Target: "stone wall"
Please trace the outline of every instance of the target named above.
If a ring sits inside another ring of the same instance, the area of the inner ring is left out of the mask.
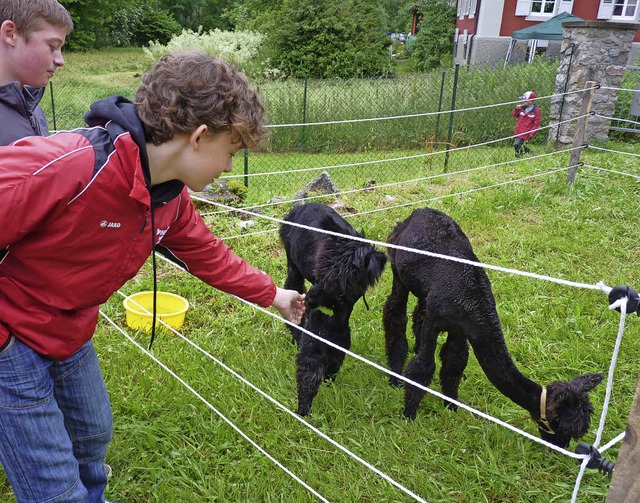
[[[582,93],[570,93],[586,88],[586,81],[594,81],[602,87],[619,88],[632,45],[632,40],[640,24],[587,21],[563,23],[563,39],[561,47],[561,62],[557,72],[555,93],[557,97],[551,98],[550,123],[565,121],[580,115],[582,100]],[[594,92],[591,110],[597,114],[607,117],[613,117],[617,94],[615,89],[600,89]],[[585,142],[596,141],[607,141],[610,121],[592,115],[588,120],[585,136]],[[550,128],[548,142],[561,145],[572,145],[577,121],[571,121]]]

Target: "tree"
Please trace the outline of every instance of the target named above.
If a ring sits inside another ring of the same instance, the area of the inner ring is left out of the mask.
[[[267,43],[270,50],[270,65],[279,70],[285,75],[296,77],[335,78],[368,77],[387,75],[393,72],[388,55],[388,48],[390,41],[381,22],[382,12],[377,8],[372,8],[370,0],[326,0],[315,2],[310,2],[303,0],[284,0],[280,9],[273,13],[272,22],[265,25],[269,29]]]
[[[182,31],[181,27],[168,10],[152,8],[149,4],[140,2],[132,4],[115,12],[110,26],[107,44],[111,46],[143,46],[152,41],[164,44],[168,42],[172,37]]]
[[[415,0],[410,1],[386,0],[376,0],[377,4],[381,8],[383,15],[383,19],[382,19],[385,30],[394,33],[407,33],[410,29],[412,15],[411,17],[410,8],[415,4]]]
[[[232,0],[156,0],[157,7],[164,9],[170,12],[173,16],[183,28],[196,31],[201,28],[205,31],[218,28],[219,29],[226,30],[232,28],[231,24],[224,15],[225,10],[233,3]]]
[[[424,71],[430,70],[441,66],[452,59],[453,55],[452,41],[455,28],[456,8],[450,5],[449,0],[420,0],[417,5],[419,11],[423,13],[424,17],[418,26],[419,30],[414,41],[411,46],[410,54],[416,69]]]
[[[127,0],[60,0],[60,2],[69,12],[74,23],[74,29],[68,37],[66,41],[66,47],[70,49],[86,49],[100,47],[104,46],[108,38],[110,24],[113,18],[113,13],[117,11],[128,3]]]

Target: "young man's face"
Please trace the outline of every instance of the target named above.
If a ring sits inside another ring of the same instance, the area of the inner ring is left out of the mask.
[[[201,191],[215,179],[216,179],[224,172],[231,172],[232,168],[232,158],[241,148],[241,143],[232,143],[231,134],[227,132],[217,133],[213,133],[206,132],[199,137],[197,150],[192,151],[189,161],[189,165],[185,171],[182,181],[191,189],[195,191]]]
[[[20,82],[21,86],[26,85],[34,87],[45,87],[53,76],[57,68],[64,66],[64,60],[61,52],[66,36],[66,29],[49,24],[45,22],[39,30],[32,32],[28,41],[15,31],[15,26],[5,27],[6,23],[14,24],[9,21],[2,24],[2,42],[7,50],[9,60],[4,66],[3,83],[14,80]]]

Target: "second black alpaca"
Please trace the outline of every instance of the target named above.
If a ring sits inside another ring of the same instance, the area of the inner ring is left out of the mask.
[[[284,287],[306,293],[306,280],[312,285],[306,296],[308,311],[302,325],[309,331],[348,350],[351,343],[349,321],[354,305],[379,278],[383,271],[388,257],[368,243],[283,224],[280,230],[280,235],[287,257],[287,276]],[[300,349],[297,356],[298,414],[308,416],[314,398],[323,380],[334,378],[341,367],[345,353],[293,328],[289,327]],[[284,220],[349,236],[364,238],[348,222],[329,206],[319,203],[308,203],[294,208]]]
[[[406,310],[409,293],[415,295],[418,301],[413,313],[413,330],[416,338],[415,355],[406,368],[405,377],[426,386],[430,384],[436,368],[435,355],[438,334],[447,332],[447,338],[440,351],[441,366],[440,379],[443,394],[457,400],[459,384],[468,361],[470,344],[481,367],[493,385],[504,395],[528,411],[538,426],[541,438],[565,448],[572,438],[578,439],[588,431],[593,408],[587,393],[603,380],[602,374],[588,374],[574,378],[571,382],[551,382],[546,388],[524,376],[512,360],[506,346],[489,278],[481,267],[391,248],[389,253],[393,276],[392,291],[385,304],[383,314],[388,364],[392,371],[400,375],[409,350],[406,336],[407,314]],[[399,223],[388,238],[388,243],[478,262],[468,239],[456,222],[438,210],[425,208],[416,210],[403,222]],[[404,416],[414,418],[425,391],[406,383]],[[398,385],[399,378],[391,378],[391,384]],[[445,402],[448,407],[457,408],[449,402]]]

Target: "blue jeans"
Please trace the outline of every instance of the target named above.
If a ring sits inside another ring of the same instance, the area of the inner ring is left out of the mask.
[[[107,479],[104,469],[107,448],[112,436],[113,421],[107,392],[92,342],[88,342],[66,361],[58,362],[40,355],[16,338],[0,355],[0,461],[18,502],[77,503],[103,503]]]

